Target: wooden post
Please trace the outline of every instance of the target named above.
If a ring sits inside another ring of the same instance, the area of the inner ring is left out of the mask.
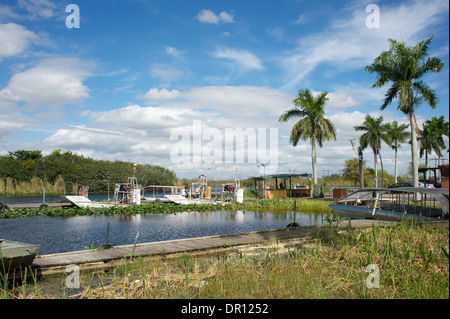
[[[134,244],[132,253],[132,257],[134,256],[135,250],[139,235],[139,231],[138,231],[136,236]]]
[[[105,246],[106,248],[108,245],[109,230],[110,228],[110,222],[108,222],[106,235]]]
[[[289,186],[290,192],[289,193],[289,197],[292,197],[292,185],[291,176],[289,176]]]

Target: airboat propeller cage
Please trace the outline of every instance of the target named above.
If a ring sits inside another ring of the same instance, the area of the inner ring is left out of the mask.
[[[138,184],[137,178],[133,176],[134,177],[128,177],[127,183],[116,183],[115,188],[114,198],[114,202],[124,204],[137,204],[137,205],[141,204],[141,185]]]

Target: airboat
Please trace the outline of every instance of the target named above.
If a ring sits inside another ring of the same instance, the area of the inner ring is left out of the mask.
[[[352,219],[376,219],[394,221],[400,221],[404,219],[425,222],[431,222],[448,220],[449,216],[449,193],[448,189],[436,188],[426,188],[401,187],[397,188],[373,188],[361,189],[334,202],[328,205],[337,213],[344,217]]]

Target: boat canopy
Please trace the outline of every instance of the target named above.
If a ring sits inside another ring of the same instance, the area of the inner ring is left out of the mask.
[[[381,197],[380,200],[384,200],[383,196],[384,194],[388,195],[389,194],[393,196],[398,195],[409,195],[417,193],[419,194],[430,195],[436,199],[439,203],[442,208],[442,216],[449,214],[449,192],[447,189],[437,188],[425,188],[403,187],[398,188],[367,188],[361,189],[342,198],[336,201],[335,203],[351,202],[353,201],[358,202],[374,200],[377,194]],[[415,196],[411,196],[412,201]]]

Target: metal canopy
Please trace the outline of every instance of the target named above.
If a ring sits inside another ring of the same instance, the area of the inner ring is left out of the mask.
[[[312,177],[312,174],[302,173],[304,174],[291,174],[287,173],[289,174],[276,174],[260,176],[252,177],[250,177],[256,181],[257,181],[273,179],[282,179],[285,181],[289,179],[289,178],[300,177],[305,177],[307,178]]]

